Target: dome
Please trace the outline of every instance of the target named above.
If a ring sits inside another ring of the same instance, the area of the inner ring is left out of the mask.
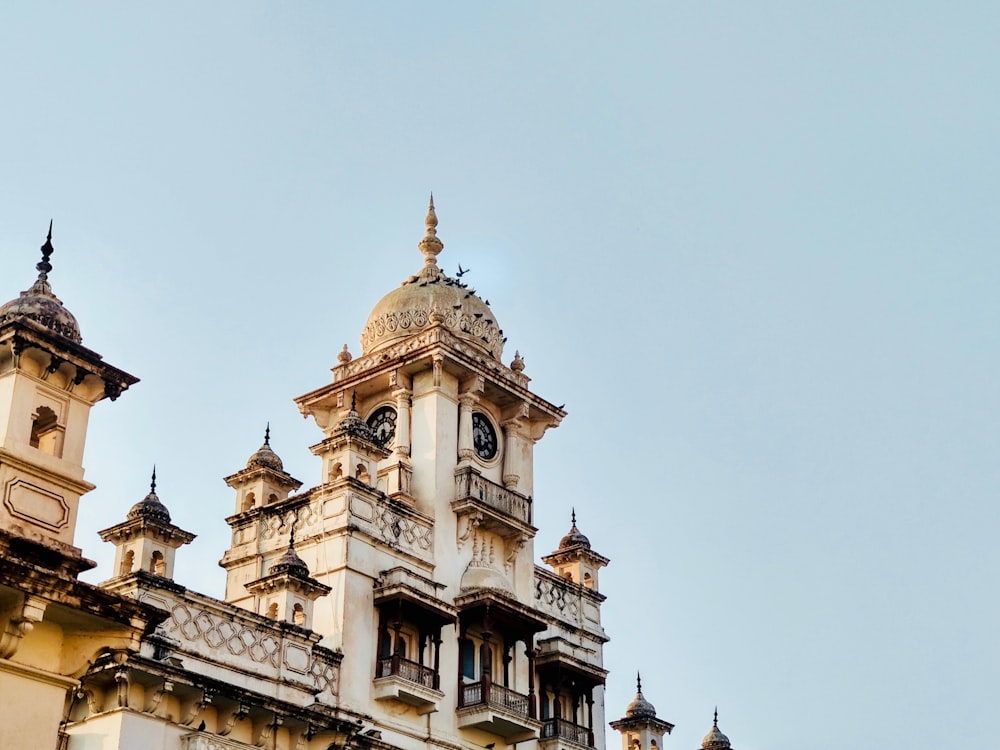
[[[155,468],[154,470],[151,482],[150,491],[147,496],[133,506],[127,514],[127,518],[131,520],[136,519],[144,519],[151,520],[163,523],[170,523],[171,519],[169,512],[165,506],[161,503],[155,492],[156,481]]]
[[[270,572],[272,574],[286,573],[293,576],[301,578],[306,578],[310,577],[310,572],[307,565],[296,553],[292,544],[288,549],[271,567]]]
[[[572,515],[572,526],[569,532],[561,540],[559,546],[560,550],[573,548],[581,546],[590,549],[591,545],[587,536],[580,532],[576,524],[575,509]]]
[[[47,274],[53,268],[48,260],[54,249],[51,243],[51,223],[46,243],[41,247],[43,258],[36,266],[39,273],[37,280],[28,290],[21,292],[18,297],[0,306],[0,325],[17,320],[31,320],[46,329],[75,343],[80,343],[82,339],[77,320],[54,294],[47,280]]]
[[[362,354],[376,352],[408,337],[417,334],[438,322],[455,335],[495,359],[501,359],[503,344],[503,334],[487,303],[458,278],[449,277],[438,267],[436,257],[444,245],[436,236],[437,221],[432,197],[426,219],[426,235],[418,245],[425,257],[424,265],[418,274],[407,279],[401,286],[385,295],[373,308],[361,336]],[[459,277],[466,272],[460,270]]]
[[[626,716],[629,718],[656,718],[656,709],[650,702],[646,700],[640,690],[626,709]]]
[[[247,461],[247,468],[265,468],[277,471],[283,471],[283,464],[280,458],[271,448],[269,444],[269,423],[266,429],[264,443]]]
[[[717,723],[718,714],[716,710],[713,723],[713,727],[710,731],[704,738],[701,746],[703,750],[725,750],[731,747],[728,737],[719,730]]]

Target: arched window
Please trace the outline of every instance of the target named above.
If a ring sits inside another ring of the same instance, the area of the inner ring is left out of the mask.
[[[245,497],[242,506],[242,511],[244,512],[249,510],[253,508],[256,500],[254,492],[248,492]]]
[[[356,468],[355,477],[359,480],[367,484],[370,482],[370,476],[368,471],[364,464],[359,463]]]
[[[329,475],[329,480],[332,481],[341,478],[343,475],[343,470],[342,465],[339,461],[331,467]]]
[[[305,626],[305,614],[303,606],[301,603],[296,603],[293,608],[293,623],[300,626]]]
[[[154,551],[151,556],[149,572],[161,576],[165,576],[166,571],[165,568],[165,561],[163,553],[159,551]]]
[[[273,620],[277,618],[278,610],[278,606],[277,602],[272,602],[268,607],[266,611],[266,617]]]
[[[591,589],[593,588],[593,581],[592,577],[590,573],[584,573],[584,578],[583,583],[586,588]]]
[[[30,445],[50,455],[61,457],[62,450],[61,439],[61,432],[55,412],[47,406],[39,406],[36,413],[33,417],[30,436]]]
[[[134,550],[129,550],[124,553],[122,559],[119,574],[123,576],[131,573],[133,568],[135,555]]]
[[[573,577],[572,572],[568,571],[563,572],[563,577],[567,580],[571,582],[573,581]]]

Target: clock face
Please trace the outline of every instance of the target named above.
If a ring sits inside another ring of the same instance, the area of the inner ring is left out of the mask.
[[[372,429],[379,444],[383,446],[389,445],[392,441],[395,435],[397,415],[395,409],[389,406],[383,406],[378,409],[368,418],[367,422],[368,426]]]
[[[473,435],[473,443],[476,454],[481,460],[492,460],[497,454],[498,444],[496,431],[488,418],[480,412],[474,412],[472,417]]]

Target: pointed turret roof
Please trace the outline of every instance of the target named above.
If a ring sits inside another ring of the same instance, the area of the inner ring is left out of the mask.
[[[82,339],[78,322],[72,314],[54,294],[48,280],[48,275],[52,268],[50,258],[54,251],[52,243],[52,223],[51,220],[45,243],[41,246],[42,260],[35,265],[39,276],[30,288],[20,293],[18,297],[0,306],[0,325],[15,320],[30,321],[76,344],[81,343]]]

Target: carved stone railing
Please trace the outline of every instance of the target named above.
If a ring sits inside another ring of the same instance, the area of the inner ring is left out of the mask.
[[[535,566],[532,590],[533,606],[550,617],[572,628],[580,628],[598,639],[605,640],[606,636],[600,621],[600,607],[604,597],[599,593],[564,578],[547,569]]]
[[[530,704],[529,697],[499,685],[491,683],[476,682],[461,685],[460,697],[461,701],[460,707],[466,707],[484,704],[500,708],[512,713],[528,717]]]
[[[331,697],[338,695],[341,655],[319,645],[320,635],[283,623],[278,623],[230,604],[188,591],[158,585],[150,576],[144,576],[142,581],[132,580],[120,592],[170,613],[157,631],[170,654],[180,657],[190,671],[215,678],[229,672],[245,681],[248,674],[263,684],[281,684],[283,691],[305,691],[312,695],[323,693]]]
[[[556,738],[563,738],[584,746],[594,747],[594,740],[592,731],[586,727],[561,718],[551,718],[543,721],[541,732],[541,739]]]
[[[482,477],[476,469],[469,467],[456,471],[456,500],[461,501],[471,499],[482,503],[492,509],[529,525],[532,521],[532,499]]]
[[[431,668],[397,656],[392,656],[379,659],[377,678],[395,676],[430,689],[439,689],[439,681],[437,673]]]

